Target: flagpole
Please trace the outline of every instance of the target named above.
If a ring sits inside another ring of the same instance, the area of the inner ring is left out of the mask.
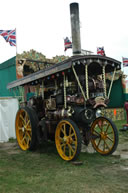
[[[16,66],[15,65],[16,71],[16,79],[17,77],[17,32],[15,27],[16,40],[16,57],[15,64]]]
[[[17,34],[16,29],[15,27],[16,39],[16,57],[17,55]]]
[[[123,60],[123,56],[122,59],[122,65],[123,75],[124,73],[124,67]]]
[[[64,55],[66,56],[65,44],[65,38],[63,38],[64,44]]]

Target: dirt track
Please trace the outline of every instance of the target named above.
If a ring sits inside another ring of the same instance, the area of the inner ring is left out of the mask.
[[[4,143],[0,143],[0,150],[6,151],[6,153],[11,154],[16,154],[21,152],[21,150],[18,145],[17,142],[6,142]],[[128,161],[128,142],[124,142],[126,143],[120,144],[118,145],[117,149],[113,154],[113,156],[118,156],[122,159],[127,159]],[[82,152],[94,153],[95,152],[91,145],[91,143],[88,148],[85,148],[85,145],[82,149]]]

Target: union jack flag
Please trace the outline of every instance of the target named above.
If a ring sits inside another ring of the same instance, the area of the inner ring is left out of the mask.
[[[67,36],[64,40],[64,44],[65,50],[63,51],[65,51],[70,48],[72,48],[72,44],[68,37]]]
[[[97,50],[97,54],[100,55],[105,56],[105,54],[104,47],[98,47]]]
[[[11,46],[16,46],[16,29],[14,30],[0,30],[0,35],[4,37],[2,38],[4,38],[6,42],[9,42]]]
[[[122,57],[123,63],[124,68],[125,67],[128,66],[128,58]]]

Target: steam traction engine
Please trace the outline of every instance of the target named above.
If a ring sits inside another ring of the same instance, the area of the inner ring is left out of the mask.
[[[54,140],[56,145],[57,151],[61,158],[67,161],[74,160],[79,156],[81,149],[81,144],[82,142],[88,145],[90,141],[96,151],[103,155],[108,155],[114,152],[118,144],[118,134],[117,129],[113,122],[101,114],[101,109],[107,107],[112,86],[116,70],[120,70],[121,63],[105,56],[91,55],[81,55],[80,33],[79,20],[79,11],[77,2],[70,4],[72,39],[72,44],[73,56],[62,62],[53,65],[45,69],[36,72],[8,84],[7,88],[10,89],[15,88],[20,86],[25,87],[35,87],[39,89],[38,95],[29,98],[26,102],[25,107],[21,107],[17,113],[16,118],[16,135],[18,143],[21,149],[25,151],[35,149],[38,143],[40,143],[44,140]],[[105,78],[105,73],[108,73],[113,71],[113,78],[110,84],[108,85]]]
[[[8,84],[7,88],[10,89],[21,86],[34,87],[38,87],[39,91],[37,96],[30,97],[30,98],[26,103],[25,107],[21,107],[17,113],[16,118],[16,135],[18,143],[21,149],[25,151],[35,149],[38,143],[40,143],[44,140],[54,140],[56,145],[57,151],[61,158],[67,161],[74,160],[79,156],[81,149],[81,143],[83,142],[87,145],[91,142],[94,149],[102,155],[108,155],[113,153],[117,147],[118,143],[118,133],[116,127],[112,121],[101,114],[101,109],[107,107],[112,86],[116,70],[120,70],[120,62],[108,57],[95,55],[76,55],[62,62],[53,65],[43,70],[38,71]],[[109,86],[106,82],[105,73],[113,72],[113,78]]]

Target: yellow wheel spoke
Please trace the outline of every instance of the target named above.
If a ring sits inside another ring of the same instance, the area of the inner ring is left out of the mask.
[[[22,129],[22,127],[18,127],[18,130],[21,131]]]
[[[106,137],[112,142],[114,142],[113,138],[112,140],[109,136]]]
[[[110,148],[104,139],[104,142],[110,151]]]
[[[63,138],[58,136],[59,141],[62,142],[63,142]]]
[[[25,126],[27,128],[30,123],[30,120],[28,120]]]
[[[30,140],[31,140],[31,136],[30,136],[29,132],[26,132],[26,133]]]
[[[73,133],[69,136],[71,137],[75,136],[75,133]]]
[[[69,143],[68,145],[69,149],[74,153],[74,151],[71,145]]]
[[[64,131],[61,127],[61,131],[64,135],[65,137]]]
[[[113,134],[113,132],[109,132],[109,133],[106,134],[108,135]]]
[[[102,130],[103,131],[105,126],[104,121],[102,121],[101,131]]]
[[[21,141],[21,143],[22,145],[24,141],[26,137],[26,136],[24,136]]]
[[[106,143],[105,145],[105,139],[104,142],[103,151],[105,151],[105,147]]]
[[[66,126],[67,125],[63,124],[64,128],[61,127],[61,131],[63,132],[64,136],[66,136]]]
[[[77,141],[75,140],[73,140],[72,144],[73,144],[77,145]]]
[[[72,129],[70,125],[69,132],[69,137],[71,135],[71,131]]]
[[[26,130],[27,131],[32,131],[31,127],[27,127]]]
[[[21,113],[20,116],[20,117],[24,123],[25,125],[25,120],[22,115]]]
[[[27,142],[27,146],[29,149],[29,143],[30,141],[28,137]]]
[[[64,146],[64,154],[66,150],[66,143]]]
[[[102,132],[103,128],[103,120],[101,120],[98,122],[98,126]]]
[[[101,134],[94,129],[94,132],[99,135],[97,135],[97,136],[101,136],[100,135]]]
[[[110,125],[109,123],[108,125],[105,132],[107,133],[108,129]]]
[[[29,134],[27,132],[24,137],[24,141],[28,148],[28,145],[31,140],[31,138]]]
[[[29,142],[31,141],[31,137],[26,133],[26,136],[25,134],[23,142],[25,142],[25,144],[23,145],[27,146],[28,149],[29,146]],[[23,144],[23,143],[22,143],[22,144]]]
[[[65,154],[66,144],[66,143],[62,143],[64,144],[61,144],[61,149],[62,147]]]
[[[64,124],[64,134],[66,137],[66,124]]]
[[[98,148],[100,144],[101,140],[101,138],[100,138],[97,145],[96,144],[97,148]]]
[[[71,157],[72,153],[71,148],[69,148],[69,157]]]
[[[61,148],[67,144],[65,143],[61,144],[60,143]]]
[[[25,112],[25,123],[27,123],[28,117],[28,115],[26,111]]]

